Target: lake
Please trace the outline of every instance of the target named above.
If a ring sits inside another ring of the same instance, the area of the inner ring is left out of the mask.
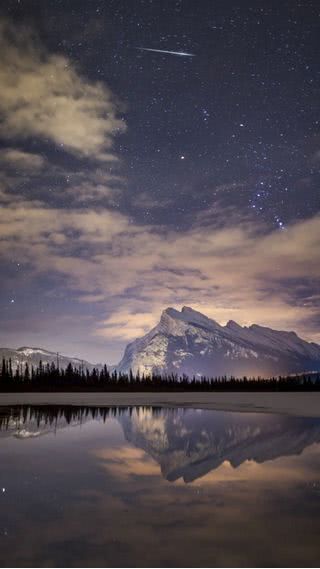
[[[320,419],[258,413],[241,413],[177,408],[133,407],[105,408],[42,406],[0,407],[0,561],[2,567],[56,567],[147,566],[194,567],[223,566],[251,567],[256,566],[320,566]]]

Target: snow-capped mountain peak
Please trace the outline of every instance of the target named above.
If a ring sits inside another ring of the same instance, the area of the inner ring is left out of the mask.
[[[230,330],[236,331],[240,331],[244,329],[237,323],[233,320],[229,320],[226,325],[226,329],[227,328]]]
[[[221,328],[221,327],[215,320],[211,319],[199,312],[195,310],[190,307],[184,306],[180,312],[175,309],[170,307],[163,311],[161,319],[167,315],[176,320],[190,324],[198,325],[206,327],[210,329]]]
[[[279,331],[254,324],[244,328],[231,319],[225,327],[190,307],[184,306],[180,312],[171,306],[163,311],[159,323],[147,334],[128,345],[118,367],[119,371],[130,371],[144,373],[158,372],[163,373],[184,373],[190,376],[249,375],[268,376],[283,373],[295,373],[320,370],[320,346],[304,341],[293,332]]]

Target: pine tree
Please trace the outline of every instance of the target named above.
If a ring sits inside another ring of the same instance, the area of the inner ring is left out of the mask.
[[[24,379],[25,381],[29,381],[30,379],[30,374],[28,362],[25,363]]]

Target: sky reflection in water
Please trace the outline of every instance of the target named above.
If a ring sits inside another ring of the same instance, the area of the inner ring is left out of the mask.
[[[89,408],[17,407],[0,409],[0,547],[3,566],[304,566],[318,566],[320,561],[319,531],[320,527],[320,419],[257,414],[175,409],[96,409],[94,418]]]

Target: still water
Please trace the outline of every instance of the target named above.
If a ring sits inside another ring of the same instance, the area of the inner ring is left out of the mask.
[[[209,566],[320,566],[320,419],[291,417],[266,414],[238,413],[189,409],[136,408],[2,407],[0,411],[0,563],[2,567],[23,566],[27,567],[178,566],[204,567]]]

